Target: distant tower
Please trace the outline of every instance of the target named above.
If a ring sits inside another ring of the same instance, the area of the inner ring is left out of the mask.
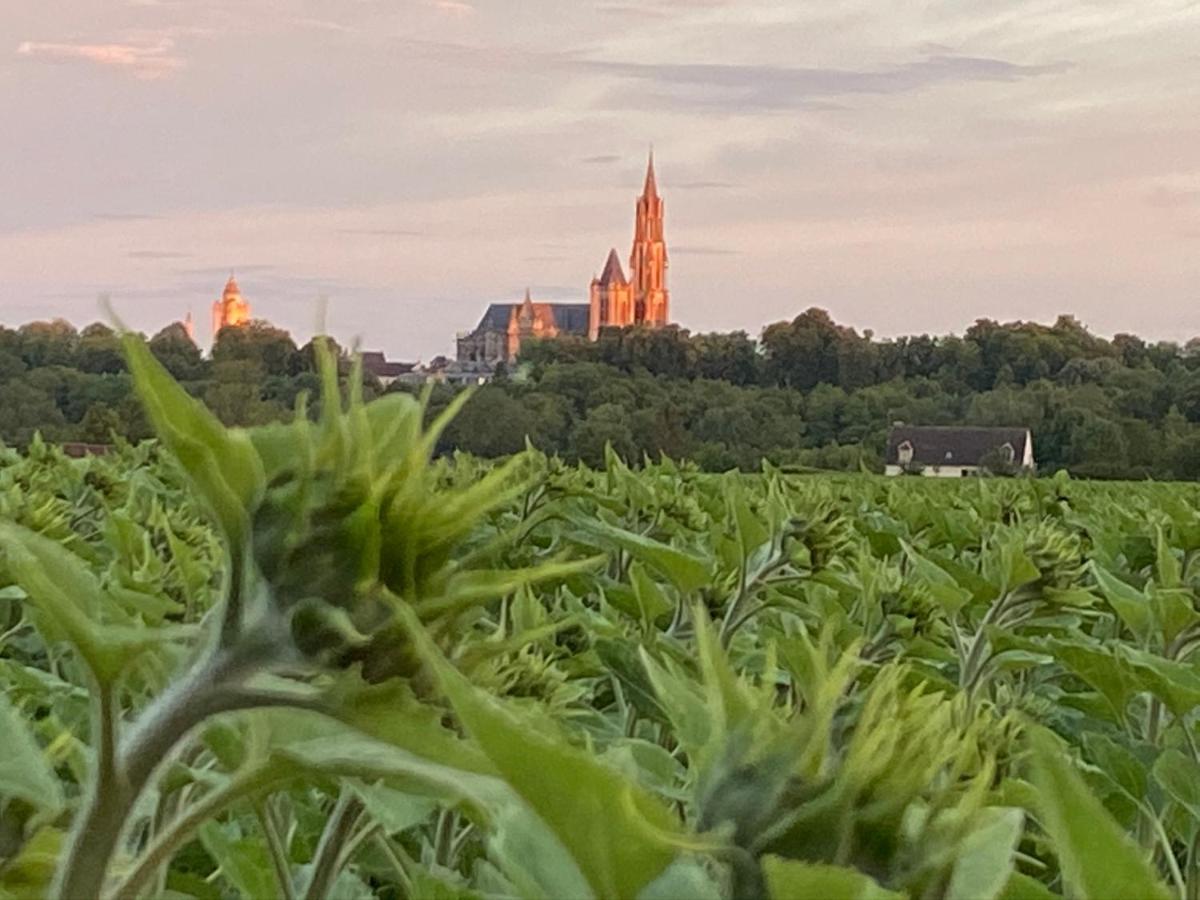
[[[195,326],[191,310],[189,309],[184,322],[184,328],[187,335],[190,340],[195,344]]]
[[[513,359],[517,357],[521,343],[534,335],[537,318],[530,291],[527,287],[523,302],[513,310],[508,329],[507,358]]]
[[[589,338],[596,341],[601,328],[608,326],[623,327],[633,325],[661,327],[668,323],[669,309],[669,292],[666,286],[668,260],[664,237],[663,202],[658,193],[653,156],[651,151],[643,192],[637,201],[635,232],[630,261],[630,278],[626,279],[615,249],[611,250],[601,275],[593,280],[590,287]]]
[[[243,298],[235,278],[232,273],[223,291],[222,298],[213,304],[212,309],[213,339],[215,340],[222,328],[243,325],[249,322],[251,318],[251,308],[249,302]]]
[[[623,272],[616,248],[611,250],[601,275],[593,280],[590,287],[589,302],[589,340],[597,340],[600,327],[615,325],[625,325],[633,323],[633,289]]]
[[[669,294],[666,284],[668,260],[664,237],[663,202],[658,193],[654,166],[653,151],[651,151],[642,195],[638,200],[634,242],[630,260],[630,279],[634,292],[634,323],[660,327],[667,324],[669,312]]]

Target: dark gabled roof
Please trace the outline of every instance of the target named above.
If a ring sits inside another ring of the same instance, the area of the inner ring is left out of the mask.
[[[598,284],[605,285],[615,284],[623,285],[627,284],[627,282],[615,247],[610,252],[603,270],[598,280]]]
[[[366,351],[361,353],[361,357],[364,371],[378,378],[396,377],[411,372],[415,367],[415,363],[408,363],[388,361],[382,351]]]
[[[885,462],[892,465],[899,465],[899,447],[907,441],[913,448],[913,463],[922,466],[957,465],[977,467],[986,456],[1008,444],[1012,446],[1015,460],[1019,463],[1025,456],[1027,442],[1030,438],[1029,428],[939,427],[896,426],[889,433]]]
[[[553,317],[556,326],[560,333],[587,335],[589,327],[589,305],[581,303],[550,303],[532,302],[533,309],[548,311]],[[493,331],[507,333],[510,321],[514,311],[519,309],[522,304],[510,303],[491,303],[476,329],[475,333]]]
[[[569,334],[586,335],[589,330],[589,305],[580,303],[553,303],[548,305],[552,308],[557,327],[561,333]]]
[[[67,442],[60,445],[63,452],[67,457],[79,459],[89,456],[103,456],[114,452],[116,447],[106,444],[95,444],[79,442]]]
[[[505,303],[494,303],[489,305],[476,330],[477,332],[494,331],[507,331],[512,311],[519,304]]]

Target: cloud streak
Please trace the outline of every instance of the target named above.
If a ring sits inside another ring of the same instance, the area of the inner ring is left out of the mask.
[[[460,18],[464,18],[473,15],[476,11],[475,7],[470,3],[465,0],[427,0],[427,4],[440,12],[453,17]]]
[[[85,62],[104,67],[126,71],[141,80],[156,80],[168,77],[184,67],[185,63],[182,57],[176,54],[174,39],[164,37],[152,43],[65,43],[26,41],[19,44],[16,51],[19,56],[58,62]]]
[[[671,247],[670,251],[672,255],[713,256],[730,256],[739,255],[739,251],[725,247],[694,245],[680,245]]]
[[[130,259],[153,260],[171,260],[186,259],[192,255],[183,252],[146,249],[130,251],[127,255]]]
[[[720,108],[732,112],[757,112],[831,107],[830,101],[855,95],[893,95],[916,92],[942,85],[978,82],[1012,82],[1061,73],[1071,68],[1066,62],[1028,66],[994,58],[939,54],[901,65],[867,70],[751,64],[683,64],[637,63],[587,60],[576,63],[582,69],[654,87],[654,91],[617,89],[607,100],[645,104],[647,100],[668,108]]]

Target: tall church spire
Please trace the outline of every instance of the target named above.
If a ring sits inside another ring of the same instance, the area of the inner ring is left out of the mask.
[[[653,150],[651,146],[649,154],[643,193],[637,198],[633,245],[629,260],[629,279],[625,278],[615,250],[610,253],[601,275],[592,280],[589,297],[589,337],[596,341],[602,328],[635,326],[662,327],[669,323],[669,291],[667,287],[668,256],[664,236],[664,203],[658,192]]]
[[[649,157],[644,191],[637,203],[634,242],[630,257],[631,283],[634,289],[633,323],[657,327],[665,326],[669,320],[669,292],[667,288],[668,258],[664,235],[664,203],[658,193],[652,148]]]
[[[658,196],[654,163],[654,156],[652,145],[649,152],[649,158],[647,171],[644,184],[643,197],[648,198],[657,198]]]

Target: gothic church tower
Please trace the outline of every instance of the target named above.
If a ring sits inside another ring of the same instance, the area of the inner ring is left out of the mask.
[[[634,242],[630,260],[631,280],[634,291],[634,323],[660,327],[667,325],[669,310],[669,293],[666,286],[668,259],[664,237],[663,202],[658,194],[653,155],[651,150],[643,193],[638,200]]]
[[[663,202],[658,193],[653,157],[651,152],[643,192],[637,202],[634,242],[630,258],[630,278],[626,279],[615,249],[610,252],[602,274],[591,282],[590,293],[589,338],[596,341],[600,329],[607,326],[622,327],[634,325],[661,327],[669,322],[669,292],[666,285],[668,259],[664,237]]]

